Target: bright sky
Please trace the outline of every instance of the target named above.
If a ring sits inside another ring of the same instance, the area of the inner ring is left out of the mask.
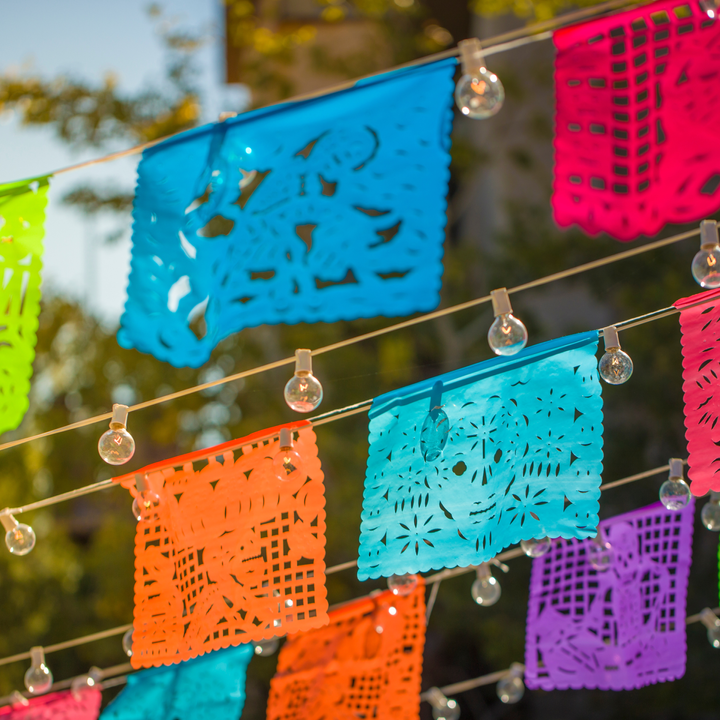
[[[155,25],[147,14],[148,0],[0,0],[0,14],[4,29],[0,52],[0,72],[28,70],[48,78],[61,74],[98,82],[110,71],[117,76],[121,90],[134,91],[162,78],[164,67],[163,49],[155,34]],[[116,323],[123,309],[130,258],[130,223],[122,240],[110,246],[104,243],[103,224],[87,221],[79,212],[60,204],[60,197],[79,184],[103,184],[113,179],[129,188],[134,186],[137,157],[59,176],[51,182],[46,224],[44,270],[44,284],[55,290],[87,301],[87,307],[109,322]],[[55,139],[53,130],[20,127],[14,118],[0,120],[0,181],[10,181],[48,172],[105,153],[96,151],[74,152]],[[203,90],[207,95],[207,119],[214,119],[220,109],[237,109],[238,95],[223,87],[222,0],[166,0],[161,3],[166,17],[177,20],[179,26],[204,30],[215,39],[201,53]]]

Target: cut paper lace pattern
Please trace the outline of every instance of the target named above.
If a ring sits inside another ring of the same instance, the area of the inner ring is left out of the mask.
[[[623,241],[657,234],[666,223],[686,223],[706,217],[720,209],[720,148],[716,139],[717,118],[720,114],[720,24],[709,19],[696,0],[687,3],[664,0],[555,32],[556,123],[554,191],[552,202],[556,222],[563,227],[576,224],[592,235],[604,232]]]
[[[351,603],[331,612],[329,626],[291,636],[281,649],[276,675],[272,678],[266,720],[307,720],[311,719],[354,720],[361,717],[376,720],[419,720],[421,676],[425,634],[424,584],[421,579],[417,588],[407,597],[396,597],[389,591]]]
[[[327,622],[327,601],[325,583],[325,504],[323,479],[314,433],[306,423],[298,423],[294,449],[303,457],[300,475],[282,482],[274,473],[272,462],[279,449],[278,427],[218,447],[144,469],[149,487],[160,495],[159,521],[138,523],[135,552],[135,600],[132,666],[147,667],[178,662],[212,650],[314,628]],[[125,479],[122,484],[129,487],[135,480]]]
[[[29,698],[27,706],[21,703],[0,707],[0,717],[4,720],[97,720],[102,698],[99,688],[88,688],[74,694],[70,691],[58,692],[36,697]]]
[[[0,433],[17,428],[27,411],[40,308],[40,291],[46,197],[49,185],[47,177],[0,186],[0,267],[3,279],[0,291],[0,306],[2,310],[0,334]]]
[[[602,452],[602,403],[595,356],[598,334],[593,332],[533,346],[512,357],[494,359],[376,398],[370,413],[370,444],[363,504],[358,569],[359,579],[478,564],[494,557],[504,547],[532,537],[593,537],[597,521]],[[425,461],[420,450],[421,431],[430,409],[441,406],[451,425],[446,445],[437,459]]]
[[[702,496],[711,490],[720,491],[720,290],[713,290],[677,301],[674,306],[680,310],[680,324],[682,333],[684,406],[690,485],[692,493],[697,496]]]
[[[244,645],[208,653],[201,657],[166,668],[155,668],[128,675],[127,686],[102,713],[100,720],[237,720],[241,715],[245,701],[246,669],[254,653],[254,645]]]
[[[587,558],[593,540],[556,541],[549,553],[533,561],[527,625],[525,682],[530,689],[577,689],[628,690],[654,683],[678,679],[684,675],[686,656],[686,594],[691,558],[694,506],[692,502],[680,512],[668,511],[659,503],[601,522],[600,527],[611,547],[612,557],[609,568],[601,572],[594,570]]]
[[[365,317],[404,315],[437,307],[441,282],[451,122],[452,78],[457,61],[453,59],[392,72],[356,83],[352,90],[250,112],[225,122],[191,131],[143,152],[134,206],[133,249],[128,298],[117,339],[123,347],[134,347],[178,366],[201,366],[221,339],[244,328],[266,324],[348,320]]]

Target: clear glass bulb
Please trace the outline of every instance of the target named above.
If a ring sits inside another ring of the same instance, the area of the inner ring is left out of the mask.
[[[125,427],[111,428],[100,437],[98,444],[98,451],[102,459],[107,463],[111,465],[121,465],[128,462],[134,454],[135,450],[135,441]]]
[[[310,412],[318,407],[322,400],[323,396],[323,392],[322,385],[312,373],[302,372],[294,375],[285,386],[284,393],[285,400],[289,407],[297,412],[306,413]]]
[[[506,704],[513,704],[519,702],[524,695],[525,687],[522,678],[515,676],[508,676],[498,681],[496,689],[499,699]]]
[[[450,429],[448,416],[441,407],[435,407],[430,411],[426,417],[421,430],[420,439],[420,448],[422,456],[426,462],[431,462],[437,459],[442,453],[447,443]]]
[[[718,4],[717,0],[700,0],[700,7],[706,14],[709,18],[714,19],[717,17],[718,9]]]
[[[31,649],[31,666],[26,672],[24,676],[24,681],[26,689],[32,694],[41,694],[47,692],[51,687],[53,683],[53,675],[45,663],[44,652],[41,647],[35,647]]]
[[[149,522],[153,522],[159,519],[158,507],[160,506],[160,498],[153,490],[146,490],[138,493],[135,497],[132,504],[132,512],[137,521]]]
[[[299,453],[291,447],[280,448],[273,460],[273,471],[280,481],[291,481],[302,477],[302,459]]]
[[[268,640],[261,641],[255,644],[254,653],[259,656],[265,657],[273,655],[278,650],[279,644],[279,639],[275,637]]]
[[[7,530],[5,537],[5,542],[8,549],[12,554],[20,556],[26,555],[35,547],[36,537],[34,530],[29,525],[21,523],[17,523],[11,529]]]
[[[124,634],[122,638],[122,648],[125,653],[128,657],[132,657],[133,653],[133,629],[129,628]]]
[[[691,268],[693,276],[696,281],[701,287],[712,289],[720,287],[720,246],[716,245],[703,245],[700,250],[693,259]]]
[[[691,496],[690,488],[684,480],[680,478],[671,478],[662,483],[660,488],[659,495],[660,500],[666,508],[673,511],[677,511],[681,510],[687,506],[690,500]]]
[[[599,373],[603,380],[609,384],[617,385],[625,383],[631,377],[633,370],[633,362],[629,355],[619,348],[609,348],[601,358],[598,364]]]
[[[552,546],[552,540],[547,537],[540,539],[523,540],[521,543],[521,547],[527,556],[535,558],[540,557],[548,553]]]
[[[614,558],[614,554],[610,543],[605,541],[599,541],[595,538],[589,545],[587,549],[588,558],[588,562],[591,567],[598,572],[606,572],[611,566]]]
[[[388,578],[388,587],[395,596],[408,596],[416,589],[418,582],[417,574],[405,574],[403,575],[393,575]]]
[[[494,605],[499,599],[501,595],[501,587],[496,578],[490,576],[482,578],[478,577],[473,583],[471,591],[472,596],[475,602],[479,605],[488,607]]]
[[[496,317],[488,332],[488,343],[495,354],[503,356],[514,355],[524,348],[528,339],[528,334],[525,325],[511,313],[505,313]]]
[[[720,626],[716,626],[713,628],[708,628],[707,631],[708,642],[710,643],[712,647],[716,649],[720,648]]]
[[[457,106],[464,115],[473,119],[486,119],[496,114],[502,107],[505,97],[504,88],[498,77],[484,67],[480,67],[471,74],[464,74],[458,81],[455,91],[455,98]]]
[[[703,506],[701,513],[701,518],[704,525],[707,529],[716,532],[720,531],[720,500],[712,498]]]
[[[94,687],[99,684],[102,678],[102,671],[98,668],[92,668],[88,674],[79,676],[73,679],[71,686],[71,692],[76,699],[83,690]]]
[[[384,632],[385,628],[389,626],[393,618],[397,617],[397,608],[393,605],[386,603],[376,609],[372,619],[374,631],[379,635]]]
[[[437,707],[433,706],[432,712],[434,720],[458,720],[461,713],[459,703],[455,700],[451,698],[448,698],[442,707]]]

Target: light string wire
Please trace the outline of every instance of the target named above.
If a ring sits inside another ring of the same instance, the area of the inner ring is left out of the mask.
[[[127,624],[115,628],[44,647],[44,652],[47,654],[76,647],[123,634],[133,628],[132,624]],[[475,571],[477,566],[446,569],[424,578],[425,584],[434,586],[431,593],[427,614],[428,620],[437,595],[435,590],[443,580],[452,578]],[[602,485],[599,490],[603,491],[644,479],[669,471],[670,467],[668,464]],[[498,554],[491,562],[497,564],[509,560],[525,556],[524,550],[519,546]],[[325,576],[356,567],[357,559],[329,567],[325,571]],[[0,666],[31,658],[29,651],[0,659]],[[329,611],[373,596],[372,592],[370,595],[363,596],[330,606]],[[683,460],[683,465],[687,464],[687,460]]]
[[[564,14],[554,19],[538,23],[482,40],[483,54],[487,56],[515,49],[522,46],[551,38],[554,31],[577,23],[630,8],[648,4],[654,0],[612,0],[589,8]],[[319,98],[352,88],[365,80],[391,72],[407,68],[426,65],[444,59],[458,56],[460,52],[458,46],[453,48],[389,68],[362,76],[321,90],[294,96],[288,99],[262,106],[264,108],[283,106]],[[189,131],[184,130],[130,148],[93,159],[68,166],[47,174],[49,177],[90,167],[137,154]]]
[[[580,274],[656,249],[697,236],[701,233],[698,228],[570,268],[508,289],[509,294],[535,288]],[[390,333],[449,315],[490,302],[492,296],[486,295],[479,298],[445,308],[312,350],[312,356],[324,354]],[[293,364],[295,356],[279,360],[224,377],[142,402],[128,407],[128,413],[151,407],[215,387]],[[0,451],[16,447],[29,442],[89,426],[112,418],[112,412],[108,412],[33,435],[0,444]],[[642,324],[646,318],[657,319],[680,311],[670,307],[616,325],[619,330]],[[364,412],[358,403],[354,413]],[[323,420],[324,415],[316,418],[316,424]]]
[[[510,674],[511,668],[503,670],[444,686],[438,689],[447,697],[453,696],[480,687],[494,684]],[[102,679],[99,685],[100,690],[108,689],[126,684],[129,674],[136,674],[131,672],[132,668],[129,662],[101,670]],[[70,688],[75,679],[83,675],[54,683],[48,692],[53,692]],[[701,621],[701,614],[697,613],[686,617],[685,621],[687,626]],[[13,703],[14,697],[10,695],[0,699],[0,706]],[[430,691],[425,691],[420,694],[421,701],[430,702]],[[18,693],[26,698],[34,697],[28,692]],[[720,613],[720,606],[712,609],[716,616]]]
[[[132,472],[122,476],[107,479],[79,488],[15,508],[7,508],[1,512],[16,515],[50,506],[96,492],[117,485],[119,480],[138,473]],[[311,427],[319,426],[368,411],[372,407],[373,399],[363,401],[315,416],[308,421]],[[681,312],[673,306],[661,309],[617,323],[615,327],[620,331],[628,329],[671,316]],[[76,427],[78,423],[1,445],[0,450]],[[249,443],[239,439],[236,445],[225,443],[223,451],[234,449],[247,445],[260,443],[274,437],[275,433],[266,436],[256,437]],[[244,372],[196,387],[201,389],[237,379]],[[714,296],[706,299],[701,299],[694,303],[686,306],[686,309],[714,301]],[[205,455],[198,455],[194,460],[210,457],[218,452],[210,447]],[[153,464],[153,470],[172,466],[172,459],[165,466],[159,463]],[[158,402],[173,399],[173,395],[156,399]],[[524,290],[528,285],[535,286],[538,280],[519,287]],[[107,419],[111,414],[98,417]],[[130,410],[138,409],[139,405],[133,406]],[[84,422],[96,421],[96,417]],[[317,353],[327,350],[322,347]],[[683,238],[689,234],[684,232]],[[357,337],[350,340],[357,341]],[[517,291],[513,288],[510,292]],[[692,234],[698,234],[694,230]]]

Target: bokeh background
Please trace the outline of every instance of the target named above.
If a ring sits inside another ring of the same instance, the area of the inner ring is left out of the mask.
[[[4,31],[0,51],[0,180],[9,181],[43,173],[216,119],[219,111],[240,111],[336,83],[451,47],[465,37],[487,38],[574,9],[563,0],[227,0],[171,0],[150,7],[142,0],[26,0],[21,3],[0,0]],[[130,404],[291,355],[296,347],[316,347],[380,327],[388,321],[261,327],[227,338],[200,370],[175,368],[117,345],[115,333],[125,299],[130,249],[131,206],[137,156],[58,176],[53,180],[47,214],[43,300],[29,412],[19,429],[2,437],[5,442],[108,411],[112,402]],[[550,211],[553,121],[553,47],[547,40],[489,58],[489,65],[503,80],[507,97],[502,113],[482,123],[455,115],[442,306],[458,303],[624,249],[612,239],[556,229]],[[115,488],[23,516],[39,535],[35,551],[22,559],[0,551],[0,657],[128,623],[132,619],[134,522],[125,490]],[[624,332],[621,341],[636,365],[628,385],[605,388],[605,482],[665,464],[670,456],[686,456],[682,408],[680,338],[676,316]],[[666,306],[699,290],[689,272],[698,241],[691,240],[513,297],[516,313],[528,325],[532,343],[610,324]],[[325,389],[324,411],[339,407],[490,357],[485,335],[493,318],[485,305],[316,358],[315,371]],[[630,718],[703,720],[718,717],[717,673],[720,659],[698,624],[688,627],[688,666],[684,679],[631,692],[528,692],[517,706],[502,705],[492,686],[458,695],[464,719],[595,720]],[[491,608],[479,608],[470,597],[471,574],[443,582],[427,631],[423,687],[440,686],[502,669],[523,658],[530,559],[513,559],[509,574],[500,576],[502,600]],[[133,414],[130,427],[139,447],[127,470],[294,419],[281,396],[288,372],[281,369]],[[96,452],[99,424],[4,451],[0,459],[0,507],[20,505],[113,476]],[[327,485],[327,561],[329,566],[356,558],[367,444],[367,417],[359,415],[316,429]],[[717,537],[697,521],[687,612],[718,604]],[[47,656],[57,680],[124,661],[119,637]],[[656,501],[661,476],[603,493],[601,518]],[[250,666],[244,719],[261,720],[276,657],[254,659]],[[327,578],[332,604],[366,593],[381,583],[359,583],[351,569]],[[0,695],[21,688],[26,662],[0,667]],[[429,705],[423,704],[422,720],[432,717]]]

